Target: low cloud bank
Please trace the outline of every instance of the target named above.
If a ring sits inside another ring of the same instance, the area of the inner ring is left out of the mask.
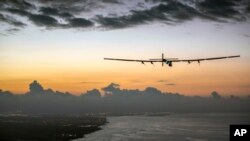
[[[91,90],[79,96],[76,96],[69,93],[64,93],[50,89],[44,89],[36,80],[29,85],[29,92],[23,95],[16,95],[8,91],[4,91],[0,90],[0,114],[20,113],[21,114],[84,114],[91,113],[98,114],[96,113],[119,114],[146,113],[157,112],[250,112],[250,98],[241,98],[233,95],[227,98],[223,97],[215,91],[211,93],[211,97],[186,96],[175,93],[162,92],[154,87],[148,87],[142,91],[138,90],[120,89],[119,84],[112,83],[101,89],[106,93],[102,97],[100,91],[96,89]]]

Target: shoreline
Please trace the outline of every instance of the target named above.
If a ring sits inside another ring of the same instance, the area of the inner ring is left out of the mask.
[[[78,117],[72,116],[42,116],[36,117],[28,116],[22,117],[24,116],[9,116],[1,117],[0,115],[0,140],[12,141],[17,140],[36,140],[40,141],[49,140],[62,140],[64,141],[77,139],[85,137],[85,135],[92,133],[96,131],[101,130],[101,126],[107,123],[106,117],[88,116],[82,116]]]

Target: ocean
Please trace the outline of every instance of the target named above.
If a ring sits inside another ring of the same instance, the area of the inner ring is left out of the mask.
[[[86,135],[85,138],[75,140],[78,141],[153,141],[216,141],[229,141],[229,124],[250,124],[250,114],[244,113],[222,113],[201,113],[194,113],[176,114],[172,113],[164,116],[113,116],[107,117],[108,123],[102,127],[102,130]]]

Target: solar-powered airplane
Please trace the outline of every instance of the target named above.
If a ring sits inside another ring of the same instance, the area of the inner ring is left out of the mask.
[[[125,59],[109,58],[104,58],[104,60],[108,60],[123,61],[135,62],[139,62],[143,64],[145,63],[149,63],[153,64],[159,62],[164,66],[164,64],[169,65],[167,66],[172,67],[173,65],[173,63],[178,62],[187,62],[189,64],[193,62],[197,62],[200,63],[202,61],[216,60],[221,59],[233,58],[240,57],[240,55],[230,56],[215,57],[211,58],[206,58],[190,59],[186,59],[170,58],[164,58],[164,54],[162,54],[162,58],[156,59],[141,60],[137,59],[139,60],[129,59]]]

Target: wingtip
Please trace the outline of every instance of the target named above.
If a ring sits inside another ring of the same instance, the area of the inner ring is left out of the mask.
[[[229,58],[242,57],[239,55],[235,55],[234,56],[230,56],[227,58]]]

